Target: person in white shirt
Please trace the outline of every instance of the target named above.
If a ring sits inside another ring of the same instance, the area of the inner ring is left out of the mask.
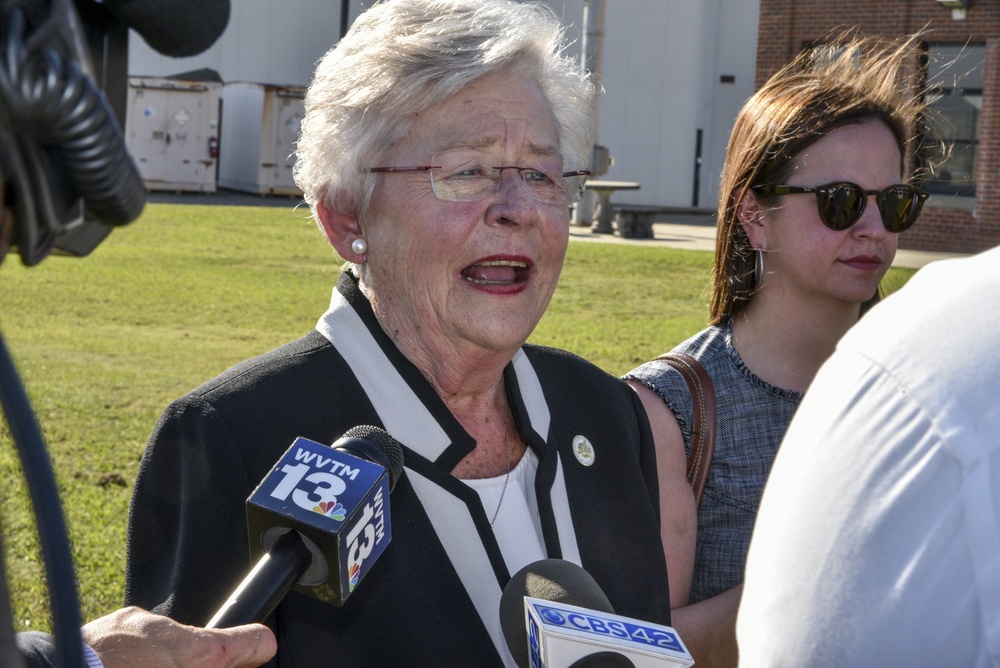
[[[1000,246],[974,257],[933,263],[916,274],[905,287],[872,310],[839,342],[836,352],[819,371],[788,430],[767,483],[751,543],[737,630],[741,666],[960,666],[1000,666],[1000,354],[996,351],[1000,340]]]

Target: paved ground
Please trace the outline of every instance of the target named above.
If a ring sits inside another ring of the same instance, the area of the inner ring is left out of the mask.
[[[709,212],[694,210],[693,211],[659,215],[654,225],[654,239],[624,239],[614,234],[597,234],[592,232],[588,226],[571,226],[571,239],[598,242],[661,246],[710,251],[715,250],[715,216]],[[214,193],[184,193],[150,192],[149,202],[200,204],[261,206],[293,207],[302,201],[292,197],[267,197],[227,190],[219,190]],[[917,269],[934,260],[961,256],[954,254],[899,249],[892,266]]]
[[[659,245],[696,250],[704,250],[715,251],[715,220],[714,215],[707,213],[680,213],[659,216],[653,226],[654,239],[633,240],[620,238],[616,235],[592,233],[588,227],[572,226],[570,238],[575,239],[620,243],[630,243],[650,245]],[[963,256],[959,254],[919,251],[898,249],[892,266],[917,269],[935,260]]]

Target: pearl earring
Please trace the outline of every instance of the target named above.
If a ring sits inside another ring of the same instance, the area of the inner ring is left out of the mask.
[[[354,253],[360,255],[365,255],[367,251],[367,241],[363,238],[360,237],[353,240],[351,244],[351,248]]]

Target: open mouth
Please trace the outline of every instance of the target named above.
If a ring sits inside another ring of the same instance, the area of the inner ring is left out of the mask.
[[[513,260],[488,260],[471,265],[461,271],[462,277],[470,283],[477,285],[514,285],[522,283],[528,279],[528,266],[526,262]]]

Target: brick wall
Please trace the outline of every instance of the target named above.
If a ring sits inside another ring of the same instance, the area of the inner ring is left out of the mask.
[[[756,79],[757,88],[809,43],[822,41],[832,33],[856,26],[866,33],[898,36],[926,29],[929,41],[948,43],[976,42],[987,44],[975,202],[956,202],[952,198],[931,196],[915,229],[900,236],[900,248],[972,253],[1000,244],[1000,0],[972,0],[964,20],[953,20],[951,10],[931,0],[761,0]]]

